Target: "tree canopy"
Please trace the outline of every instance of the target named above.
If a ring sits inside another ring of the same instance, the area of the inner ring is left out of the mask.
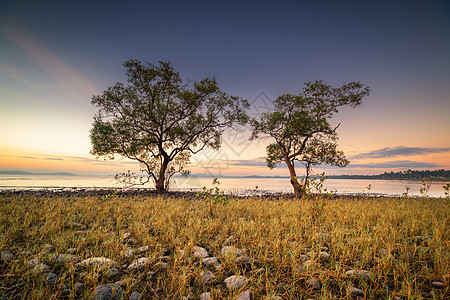
[[[219,150],[223,131],[236,125],[245,125],[248,121],[246,110],[249,106],[247,101],[238,97],[229,95],[220,89],[215,78],[207,78],[194,82],[183,82],[180,75],[169,62],[160,62],[158,66],[136,60],[129,60],[124,63],[129,84],[118,83],[106,89],[102,94],[93,96],[91,103],[99,108],[90,133],[92,147],[91,154],[110,159],[120,156],[139,161],[142,171],[148,174],[148,179],[153,179],[157,192],[162,192],[166,190],[169,177],[176,173],[187,173],[186,166],[189,162],[191,154],[195,154],[207,147]]]
[[[348,106],[355,107],[361,104],[362,99],[370,93],[370,89],[359,82],[353,82],[345,84],[337,88],[325,84],[321,81],[306,82],[301,94],[296,95],[284,94],[276,98],[273,112],[263,113],[260,118],[254,118],[251,122],[253,131],[252,138],[254,139],[262,135],[270,136],[275,142],[267,146],[267,164],[269,168],[274,168],[278,163],[285,162],[289,170],[292,184],[296,197],[303,197],[310,167],[314,165],[327,164],[342,167],[348,164],[343,152],[337,149],[337,130],[340,124],[332,126],[329,121],[341,106]],[[299,184],[295,168],[295,161],[303,163],[308,171],[304,184]]]

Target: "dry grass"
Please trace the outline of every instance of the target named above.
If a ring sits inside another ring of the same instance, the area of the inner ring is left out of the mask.
[[[144,299],[180,299],[184,296],[197,299],[202,292],[211,291],[216,299],[234,299],[242,290],[251,290],[255,299],[269,299],[273,296],[279,296],[283,299],[350,299],[349,285],[363,290],[365,299],[450,299],[450,202],[444,199],[378,198],[295,201],[284,199],[274,201],[257,198],[231,199],[228,205],[215,205],[212,217],[206,203],[193,197],[177,198],[152,196],[124,197],[115,196],[105,201],[98,197],[61,196],[59,197],[2,195],[0,199],[0,251],[10,251],[13,260],[0,262],[0,294],[12,299],[57,299],[63,282],[71,292],[69,299],[91,299],[96,285],[123,280],[124,291],[123,298],[127,299],[133,291],[141,292]],[[152,264],[138,271],[126,271],[133,258],[121,254],[127,246],[123,239],[124,232],[129,232],[137,241],[133,248],[148,245],[151,249],[143,255],[156,263],[164,251],[168,256],[168,270],[159,273]],[[109,278],[100,268],[77,268],[72,264],[61,265],[54,262],[55,253],[66,253],[69,248],[76,248],[76,254],[83,259],[91,257],[106,257],[118,263],[119,274]],[[214,271],[215,279],[203,287],[195,283],[195,279],[206,267],[189,255],[180,258],[179,249],[190,253],[195,245],[205,247],[212,256],[219,256],[223,269]],[[26,262],[37,256],[49,265],[52,272],[58,274],[58,285],[44,285],[41,275],[32,271]],[[231,234],[237,238],[233,245],[243,250],[251,259],[247,264],[237,264],[232,257],[219,255],[223,244]],[[223,280],[230,275],[242,275],[250,279],[240,291],[230,291],[223,287]],[[369,272],[370,279],[351,278],[344,274],[350,269],[361,269]],[[325,251],[332,255],[326,260],[304,255],[312,251]],[[321,282],[321,289],[313,290],[305,282],[313,276]],[[78,295],[74,293],[75,282],[85,283],[84,292]],[[305,259],[311,259],[317,263],[312,269],[304,265]],[[433,288],[433,281],[443,282],[444,289]],[[55,250],[45,251],[44,244],[52,244]],[[85,225],[87,229],[79,228],[73,223]]]

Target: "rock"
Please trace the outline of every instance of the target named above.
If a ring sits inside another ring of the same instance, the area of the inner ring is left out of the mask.
[[[158,257],[159,260],[164,262],[168,262],[170,259],[170,257],[168,256],[162,256]]]
[[[103,274],[108,278],[111,278],[117,275],[118,273],[119,275],[119,270],[116,268],[112,268],[110,269]]]
[[[123,235],[123,239],[124,241],[132,237],[132,234],[129,232],[125,232]]]
[[[312,260],[309,260],[305,261],[301,267],[300,273],[301,272],[304,270],[311,270],[317,268],[318,264],[314,261]]]
[[[69,248],[66,252],[69,254],[76,254],[78,251],[78,249],[76,248]]]
[[[316,257],[321,260],[325,261],[329,259],[331,256],[330,254],[324,251],[320,251],[322,252],[308,252],[307,255],[311,257],[316,258]]]
[[[444,284],[443,282],[435,281],[431,283],[432,287],[438,289],[442,289],[444,288]]]
[[[306,281],[306,285],[310,288],[318,290],[320,290],[322,286],[320,281],[318,279],[314,278],[311,278]]]
[[[202,260],[202,263],[208,267],[215,267],[220,266],[219,260],[218,257],[207,257]]]
[[[317,233],[316,236],[319,240],[326,241],[331,241],[331,235],[327,233]]]
[[[71,292],[70,289],[69,289],[65,288],[67,289],[62,289],[59,294],[59,298],[62,299],[69,299],[70,297]]]
[[[104,284],[97,286],[94,291],[94,294],[93,299],[96,300],[120,300],[123,292],[123,289],[119,286],[118,286],[111,284]]]
[[[76,295],[80,295],[84,292],[85,284],[80,282],[76,282],[74,286],[74,290]]]
[[[139,248],[136,250],[136,253],[141,254],[149,251],[149,246],[143,246]]]
[[[68,228],[78,230],[86,230],[87,228],[87,226],[83,224],[75,222],[69,222],[67,225]]]
[[[7,250],[5,250],[1,252],[1,261],[6,262],[11,262],[13,258],[13,255]]]
[[[232,255],[241,256],[243,255],[243,251],[238,248],[237,248],[233,246],[224,246],[221,250],[221,254],[224,255]]]
[[[247,278],[243,276],[234,275],[229,277],[224,280],[225,286],[229,289],[239,289],[243,287],[246,283],[248,280]]]
[[[203,293],[199,296],[199,300],[212,300],[213,298],[212,299],[212,294],[209,292],[205,292]]]
[[[360,297],[364,297],[364,292],[361,290],[355,287],[349,287],[348,292],[349,290],[349,294],[353,295],[351,296]]]
[[[242,255],[244,256],[240,256],[236,258],[236,261],[235,259],[236,264],[245,264],[250,262],[250,257],[246,255]]]
[[[125,241],[127,243],[125,244],[133,245],[137,245],[139,243],[137,239],[133,237],[130,238]]]
[[[42,277],[43,280],[45,284],[53,284],[57,282],[58,278],[57,274],[53,273],[45,273]]]
[[[154,268],[159,271],[162,271],[167,269],[168,268],[168,264],[164,262],[158,262],[154,264],[153,267]]]
[[[132,300],[136,300],[140,299],[141,295],[139,292],[134,292],[130,295],[129,299]]]
[[[91,267],[96,266],[100,268],[105,268],[116,267],[117,265],[118,264],[114,261],[110,259],[103,257],[97,257],[93,258],[89,258],[84,260],[80,262],[75,265],[77,267]]]
[[[122,251],[121,254],[123,256],[127,257],[131,257],[133,256],[135,251],[132,249],[134,248],[128,247]]]
[[[33,273],[41,273],[46,272],[50,270],[50,267],[47,265],[43,263],[40,263],[36,265],[35,266],[32,270]]]
[[[201,286],[202,286],[208,283],[214,279],[215,277],[215,276],[211,271],[207,270],[205,273],[205,271],[201,271],[199,275],[196,279],[196,283]]]
[[[345,275],[349,277],[358,277],[358,278],[366,281],[370,280],[370,274],[368,271],[362,270],[350,270],[346,272]]]
[[[50,252],[54,250],[54,249],[53,245],[49,244],[45,244],[43,248],[43,251],[48,252]]]
[[[201,258],[205,258],[209,256],[208,252],[205,248],[197,246],[196,245],[193,249],[194,254],[194,258],[200,259]]]
[[[236,242],[236,237],[233,235],[232,235],[228,237],[224,243],[224,245],[228,245],[233,243]]]
[[[81,260],[82,259],[78,256],[69,254],[59,254],[56,260],[57,263],[60,264],[66,264],[75,263]]]
[[[250,300],[254,297],[251,296],[253,296],[251,291],[250,290],[246,290],[246,291],[241,292],[238,296],[236,300]]]
[[[151,260],[145,257],[137,259],[136,259],[132,261],[132,263],[128,266],[128,270],[139,270],[144,268],[151,263]]]

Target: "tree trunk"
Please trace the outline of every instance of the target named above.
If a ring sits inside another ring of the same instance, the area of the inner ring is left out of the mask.
[[[165,157],[164,157],[159,173],[158,178],[155,183],[155,187],[158,194],[162,194],[162,193],[166,192],[165,179],[165,173],[167,169],[169,163],[169,159]]]
[[[165,180],[164,176],[160,176],[156,182],[155,183],[156,192],[159,194],[161,194],[165,192],[165,188],[164,183],[165,185]]]
[[[304,195],[304,188],[299,184],[298,179],[296,175],[295,168],[293,164],[289,159],[287,155],[285,155],[285,161],[290,173],[290,182],[294,189],[294,194],[296,198],[301,199]]]

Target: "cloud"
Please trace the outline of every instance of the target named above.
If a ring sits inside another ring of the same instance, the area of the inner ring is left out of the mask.
[[[418,162],[407,160],[399,160],[397,161],[392,161],[375,163],[359,164],[358,163],[354,164],[350,163],[347,167],[348,168],[362,168],[375,169],[392,168],[392,169],[399,168],[406,168],[410,169],[425,168],[436,168],[441,166],[432,163]]]
[[[434,153],[443,153],[450,152],[450,147],[435,148],[423,147],[411,147],[400,146],[391,148],[387,147],[353,156],[351,159],[374,158],[383,158],[401,156],[407,156],[420,155]]]
[[[24,29],[17,26],[12,26],[2,29],[5,36],[12,42],[24,50],[32,61],[49,75],[60,87],[67,95],[76,98],[81,92],[90,94],[97,94],[98,90],[95,85],[76,71],[65,64],[57,55],[52,52],[43,44]],[[17,69],[8,74],[14,78],[23,82],[32,88],[41,87],[38,83],[29,80],[20,75],[20,70]]]

